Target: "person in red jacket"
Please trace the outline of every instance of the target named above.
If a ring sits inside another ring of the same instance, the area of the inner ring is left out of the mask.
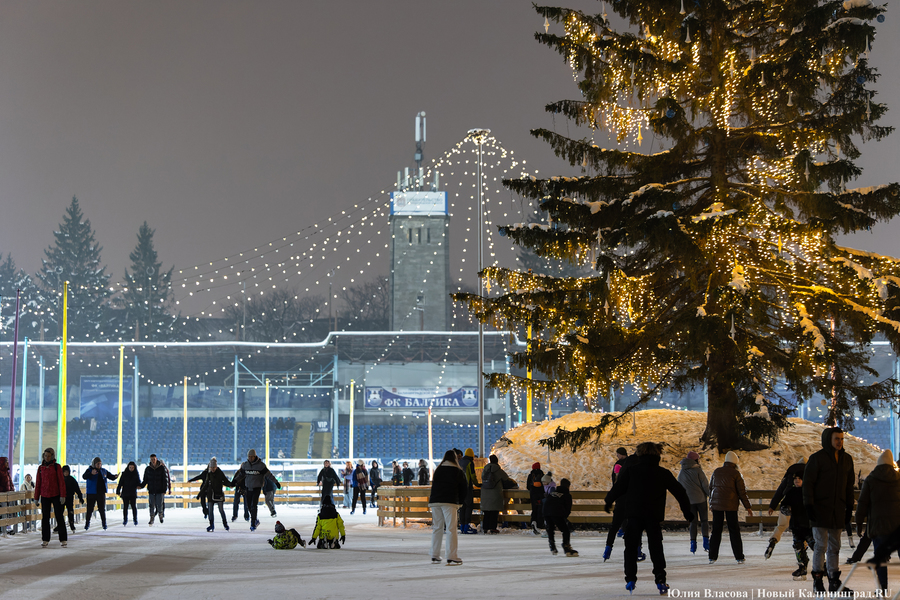
[[[40,502],[42,513],[42,547],[47,547],[50,540],[51,531],[50,520],[51,516],[50,509],[54,510],[57,523],[64,524],[63,507],[66,500],[66,484],[61,466],[57,463],[54,448],[46,448],[43,454],[43,460],[37,471],[35,487],[35,501]],[[67,530],[64,525],[58,528],[59,539],[62,547],[67,547]]]
[[[13,486],[8,463],[8,458],[4,456],[5,457],[0,457],[0,493],[5,493],[15,491]],[[13,533],[16,531],[5,528],[7,533]],[[7,503],[0,503],[0,506],[5,506]]]

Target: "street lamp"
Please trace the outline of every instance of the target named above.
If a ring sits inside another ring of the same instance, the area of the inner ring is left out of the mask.
[[[483,280],[480,274],[483,269],[483,190],[482,182],[483,172],[482,162],[483,154],[483,144],[492,130],[477,128],[468,131],[467,138],[471,139],[477,146],[478,151],[477,174],[478,200],[477,222],[478,230],[478,247],[477,252],[479,296],[483,296],[484,292]],[[478,427],[479,457],[485,457],[484,409],[484,383],[482,371],[484,363],[484,325],[480,318],[478,324],[478,347],[477,378],[479,413]]]

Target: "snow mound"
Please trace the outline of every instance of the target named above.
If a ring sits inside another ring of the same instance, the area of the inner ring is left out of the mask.
[[[706,426],[706,412],[655,409],[636,412],[626,418],[616,431],[610,430],[603,434],[599,442],[580,448],[575,454],[569,450],[551,451],[539,444],[539,440],[552,437],[557,428],[568,430],[597,425],[601,414],[579,412],[548,421],[522,424],[502,436],[508,440],[502,448],[494,447],[501,465],[523,490],[533,462],[540,462],[544,471],[552,471],[556,482],[564,477],[572,481],[572,490],[610,490],[616,447],[624,447],[631,455],[640,442],[651,441],[665,444],[660,464],[678,476],[680,461],[692,450],[701,455],[700,463],[708,477],[724,462],[724,454],[712,448],[703,449],[698,441]],[[822,425],[791,417],[792,427],[781,432],[779,437],[769,448],[755,452],[739,451],[740,467],[748,490],[774,490],[789,466],[821,449]],[[848,433],[845,437],[845,449],[853,458],[856,471],[866,475],[870,472],[882,450]],[[667,506],[667,518],[681,519],[676,503],[670,496]]]

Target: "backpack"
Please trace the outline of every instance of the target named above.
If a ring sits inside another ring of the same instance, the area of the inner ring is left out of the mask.
[[[485,468],[482,472],[482,488],[492,489],[496,486],[496,482],[494,479],[494,470]]]

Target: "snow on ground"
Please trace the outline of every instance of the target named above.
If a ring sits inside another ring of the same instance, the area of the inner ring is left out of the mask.
[[[77,530],[64,550],[55,539],[47,550],[40,547],[40,534],[31,533],[0,539],[0,598],[33,600],[176,599],[180,600],[297,598],[384,599],[412,598],[453,599],[565,597],[571,599],[625,598],[621,540],[617,540],[612,560],[602,563],[606,532],[575,532],[572,543],[581,557],[551,556],[546,541],[523,530],[506,530],[498,536],[469,535],[460,537],[461,567],[430,564],[430,528],[377,527],[373,510],[367,516],[345,512],[348,542],[341,550],[298,549],[278,552],[267,545],[276,519],[264,515],[262,527],[252,534],[242,519],[228,532],[207,533],[199,509],[167,509],[166,524],[147,527],[147,511],[140,511],[140,526],[122,527],[118,512],[109,514],[110,529]],[[742,534],[748,563],[739,566],[731,558],[728,540],[724,539],[718,564],[708,565],[705,553],[689,554],[686,532],[670,532],[665,539],[669,584],[682,593],[739,593],[737,597],[760,598],[758,589],[798,594],[811,591],[812,581],[794,582],[789,574],[795,567],[789,536],[785,536],[768,562],[763,558],[767,535]],[[313,508],[280,506],[277,517],[288,527],[296,527],[307,540],[316,517]],[[639,565],[636,597],[658,597],[649,560]],[[861,571],[852,581],[854,589],[868,591],[876,589],[870,574]],[[891,565],[889,577],[900,582],[900,570]],[[845,538],[841,553],[842,562],[850,553]]]
[[[552,437],[557,428],[572,430],[597,424],[600,414],[578,412],[550,421],[522,424],[504,435],[511,442],[504,448],[502,442],[495,446],[495,451],[505,471],[524,489],[533,462],[541,462],[543,471],[551,470],[557,483],[563,476],[572,481],[572,490],[608,490],[611,486],[610,474],[616,459],[614,450],[622,445],[631,455],[639,443],[647,441],[661,442],[665,446],[660,464],[677,475],[680,470],[679,462],[692,450],[700,454],[702,467],[708,476],[724,462],[724,455],[713,448],[703,450],[698,441],[706,426],[706,413],[656,409],[636,412],[626,418],[617,431],[609,431],[602,436],[599,445],[587,445],[574,454],[569,450],[551,451],[538,444],[538,440]],[[820,449],[823,426],[801,419],[791,418],[792,427],[782,432],[770,448],[756,452],[738,451],[740,467],[747,489],[774,490],[788,467]],[[856,470],[866,476],[874,467],[881,450],[861,439],[848,434],[845,438],[845,449],[853,457]],[[670,495],[667,517],[681,520],[681,516]]]

